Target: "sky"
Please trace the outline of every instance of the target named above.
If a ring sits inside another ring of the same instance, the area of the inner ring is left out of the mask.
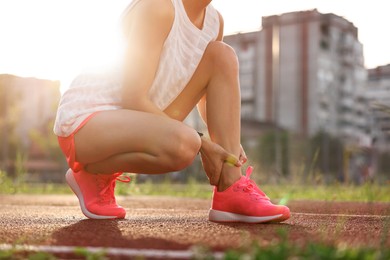
[[[122,11],[128,4],[130,0],[0,0],[0,74],[7,73],[16,75],[65,81],[84,68],[94,66],[98,64],[107,64],[115,62],[120,53],[119,30],[119,18]],[[231,34],[235,32],[257,30],[261,28],[261,17],[295,11],[308,10],[316,8],[323,13],[332,13],[344,17],[355,25],[359,31],[359,41],[363,44],[366,68],[372,68],[390,63],[390,34],[385,26],[390,24],[390,13],[385,0],[275,0],[271,1],[257,0],[213,0],[212,4],[219,10],[224,17],[225,23],[225,34]]]

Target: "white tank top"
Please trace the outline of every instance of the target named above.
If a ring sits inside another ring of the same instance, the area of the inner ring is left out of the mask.
[[[200,62],[206,48],[210,42],[216,40],[219,33],[219,15],[210,3],[207,8],[202,29],[197,28],[189,19],[185,10],[182,0],[172,0],[175,11],[175,15],[172,27],[164,44],[160,58],[155,78],[149,91],[149,97],[155,103],[157,107],[163,110],[181,93],[190,80]],[[112,71],[108,71],[103,74],[82,74],[76,77],[62,96],[60,102],[57,113],[54,129],[54,133],[59,136],[69,136],[79,125],[84,120],[91,114],[98,111],[121,109],[122,77],[119,69]],[[126,7],[125,13],[131,10],[140,0],[133,0],[127,9]]]

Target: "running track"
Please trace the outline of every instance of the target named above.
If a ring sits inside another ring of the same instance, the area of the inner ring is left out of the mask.
[[[106,220],[87,220],[81,213],[74,195],[52,195],[48,196],[22,195],[0,195],[0,249],[7,249],[15,245],[24,250],[37,250],[66,255],[77,247],[87,247],[92,251],[98,251],[104,248],[109,255],[120,257],[129,257],[141,255],[151,258],[165,258],[180,259],[191,258],[194,246],[205,246],[214,251],[217,258],[227,249],[250,245],[254,239],[263,246],[278,242],[281,238],[279,232],[284,229],[290,242],[302,245],[310,241],[355,247],[378,247],[381,243],[390,248],[390,203],[369,203],[292,201],[288,204],[292,212],[292,219],[280,224],[260,224],[256,225],[238,224],[218,224],[207,221],[210,200],[163,197],[119,197],[118,202],[127,209],[127,219],[114,221]]]

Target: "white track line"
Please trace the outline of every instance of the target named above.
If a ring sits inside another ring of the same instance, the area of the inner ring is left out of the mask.
[[[78,248],[82,248],[92,253],[97,253],[102,252],[108,256],[140,257],[140,256],[148,258],[173,259],[193,259],[197,255],[193,252],[188,250],[167,250],[145,249],[134,249],[118,248],[90,247],[83,247],[61,246],[44,246],[20,245],[0,244],[0,250],[12,250],[26,252],[45,252],[55,254],[72,254],[74,255]],[[212,255],[215,259],[223,259],[223,252],[213,252]]]
[[[338,217],[353,217],[370,218],[390,218],[390,215],[365,215],[347,214],[335,214],[317,213],[305,213],[291,212],[292,215],[296,215],[313,216],[321,216]]]

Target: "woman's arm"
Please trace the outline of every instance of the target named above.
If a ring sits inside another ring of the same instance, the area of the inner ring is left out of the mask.
[[[170,31],[174,18],[174,10],[170,0],[142,0],[130,12],[125,19],[126,36],[127,42],[125,56],[124,69],[125,69],[122,106],[126,109],[136,110],[167,116],[164,112],[159,109],[148,97],[148,93],[154,79],[158,66],[163,45]]]

